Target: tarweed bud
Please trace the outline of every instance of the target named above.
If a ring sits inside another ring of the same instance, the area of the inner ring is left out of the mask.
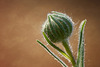
[[[72,32],[73,28],[73,22],[71,18],[65,14],[58,12],[52,11],[52,13],[50,13],[47,15],[47,19],[44,24],[42,29],[42,33],[43,31],[53,43],[54,41],[54,43],[62,41],[70,36]]]

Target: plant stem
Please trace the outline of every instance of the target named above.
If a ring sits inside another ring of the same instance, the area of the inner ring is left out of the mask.
[[[70,56],[73,67],[75,67],[76,63],[71,51],[68,40],[63,40],[62,43],[68,55]]]

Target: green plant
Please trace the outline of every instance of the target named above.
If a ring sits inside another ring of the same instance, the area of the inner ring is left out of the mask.
[[[43,35],[46,40],[48,43],[50,45],[55,49],[63,56],[68,60],[71,61],[73,67],[84,67],[84,28],[86,21],[87,20],[83,20],[80,25],[79,30],[79,42],[77,55],[77,59],[75,60],[70,47],[69,41],[69,37],[70,37],[73,30],[73,22],[71,18],[67,15],[59,12],[54,11],[53,10],[51,14],[50,12],[47,16],[47,19],[44,24],[42,30]],[[69,67],[56,55],[46,46],[38,40],[37,41],[41,46],[43,46],[44,49],[48,52],[56,59],[57,59],[58,62],[59,60],[60,65],[61,63],[63,67]],[[54,44],[54,43],[58,43],[56,42],[61,42],[66,51],[67,52],[65,52],[59,48],[59,47]]]

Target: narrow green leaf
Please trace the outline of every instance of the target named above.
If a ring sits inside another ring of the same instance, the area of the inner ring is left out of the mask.
[[[63,67],[69,67],[57,56],[48,48],[42,43],[38,40],[36,41],[49,53],[60,63]]]
[[[85,21],[84,19],[80,25],[79,30],[79,41],[78,52],[77,59],[77,63],[76,67],[84,67],[84,28],[86,23],[86,19]]]
[[[78,66],[83,67],[84,67],[84,39],[83,37],[82,44],[81,49],[82,47],[81,51],[82,55],[81,53],[81,58],[80,65]]]
[[[50,41],[44,32],[43,33],[44,37],[49,44],[58,51],[59,51],[60,55],[61,54],[67,59],[71,61],[71,58],[62,50]]]

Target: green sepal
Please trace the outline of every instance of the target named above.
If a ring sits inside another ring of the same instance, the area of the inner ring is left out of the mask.
[[[67,15],[59,12],[53,11],[52,10],[53,16],[54,16],[64,20],[66,23],[67,21],[68,27],[69,25],[70,33],[71,33],[73,29],[73,23],[72,25],[73,22],[71,18]]]

